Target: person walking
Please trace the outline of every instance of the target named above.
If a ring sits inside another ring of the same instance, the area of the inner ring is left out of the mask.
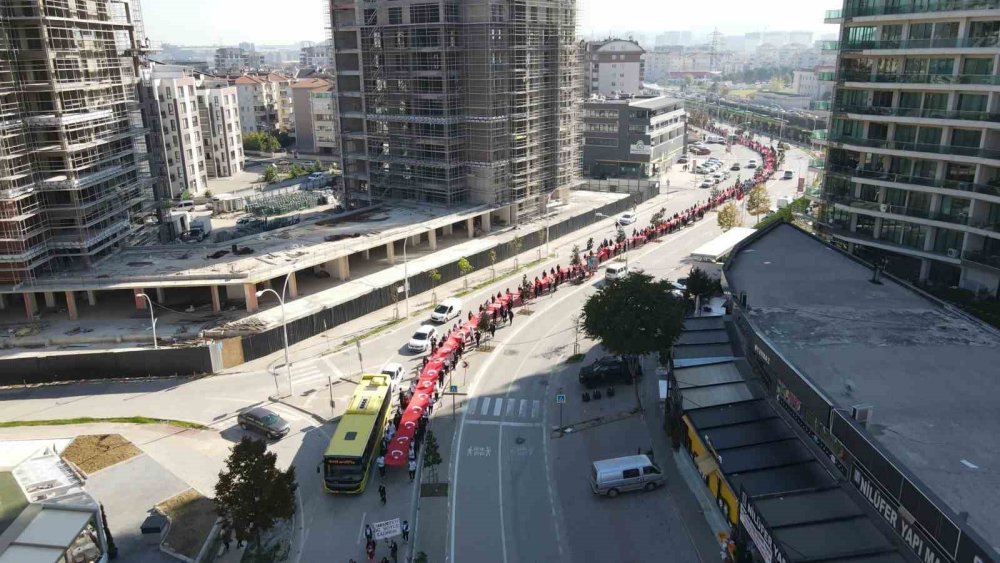
[[[366,549],[366,553],[369,563],[374,563],[375,559],[375,546],[373,543],[369,543]]]
[[[496,326],[495,322],[491,322],[489,328],[491,336],[491,339],[495,338]]]
[[[415,459],[410,459],[408,463],[408,473],[411,484],[415,480],[416,467],[416,463]]]
[[[224,548],[223,554],[229,551],[232,538],[232,529],[227,519],[223,525],[222,534],[222,541]]]
[[[380,500],[383,505],[385,505],[387,501],[387,497],[385,485],[384,484],[380,484],[378,489],[379,497],[380,495]]]
[[[390,554],[394,563],[398,563],[398,544],[392,539],[390,546]]]
[[[366,543],[370,545],[373,541],[373,531],[370,525],[366,524],[365,527],[364,534],[366,539]]]
[[[404,520],[401,526],[401,530],[402,536],[404,543],[408,542],[410,528],[408,522],[409,521]]]
[[[384,455],[379,455],[376,460],[376,464],[380,475],[380,477],[384,478],[386,469],[385,468],[385,459]]]
[[[475,342],[477,350],[478,349],[480,345],[481,337],[481,332],[477,329],[474,334]]]

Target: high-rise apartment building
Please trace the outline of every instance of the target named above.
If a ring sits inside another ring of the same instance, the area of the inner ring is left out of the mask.
[[[216,49],[214,57],[214,70],[219,73],[235,73],[266,70],[266,65],[265,56],[253,50],[251,44],[251,49],[245,49],[241,47],[224,47]]]
[[[585,80],[587,96],[593,95],[610,96],[616,94],[634,95],[640,93],[645,72],[644,50],[635,40],[615,39],[610,38],[602,41],[588,42],[585,47],[586,57],[585,67],[586,71]]]
[[[1000,275],[1000,76],[997,71],[1000,42],[1000,17],[995,0],[902,5],[846,0],[842,10],[828,15],[828,22],[841,22],[840,41],[825,46],[838,52],[824,188],[826,232],[847,250],[877,262],[884,260],[889,271],[911,279],[997,294]]]
[[[330,2],[336,91],[334,107],[342,143],[342,167],[346,189],[353,192],[368,191],[373,198],[402,198],[449,204],[472,202],[504,206],[510,213],[536,214],[551,193],[571,187],[579,176],[580,57],[576,37],[576,6],[573,0],[352,0]]]
[[[150,144],[154,149],[154,166],[162,198],[176,198],[186,191],[193,195],[204,192],[208,186],[208,178],[231,176],[243,170],[242,138],[236,87],[228,85],[225,80],[207,78],[186,68],[167,65],[154,65],[144,78],[147,89],[147,113],[151,125]]]
[[[131,0],[9,0],[0,5],[0,283],[28,282],[40,273],[61,267],[86,266],[113,249],[140,223],[151,199],[144,127],[138,99],[138,71],[144,47],[138,3]]]

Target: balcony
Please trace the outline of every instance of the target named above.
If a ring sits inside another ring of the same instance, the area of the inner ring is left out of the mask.
[[[995,269],[1000,270],[1000,254],[996,254],[992,253],[988,254],[981,251],[966,251],[962,253],[962,259],[968,261],[987,266]]]
[[[1000,150],[992,149],[983,149],[976,147],[968,147],[923,143],[896,141],[884,139],[869,139],[839,135],[830,137],[830,142],[844,144],[892,150],[954,155],[992,159],[1000,159]]]
[[[958,259],[954,256],[951,256],[947,253],[934,250],[926,250],[908,245],[902,244],[893,240],[876,238],[864,233],[851,231],[848,225],[838,222],[830,222],[826,224],[831,234],[840,238],[859,243],[863,245],[874,245],[884,247],[907,254],[921,256],[929,258],[948,261],[954,263],[958,263]]]
[[[811,139],[817,141],[822,140],[826,140],[830,137],[828,136],[829,131],[825,129],[820,130],[813,130],[811,133]]]
[[[829,24],[837,24],[843,22],[843,14],[842,10],[826,10],[824,14],[824,23]]]
[[[885,116],[908,117],[934,119],[944,119],[1000,122],[1000,113],[993,113],[978,111],[955,111],[913,108],[901,108],[870,106],[860,106],[838,105],[832,110],[835,112]]]
[[[994,75],[975,75],[969,74],[963,75],[941,74],[915,74],[873,73],[865,71],[847,71],[840,74],[840,81],[853,82],[894,83],[929,84],[944,84],[949,85],[953,84],[972,85],[1000,85],[1000,76]]]
[[[953,180],[938,180],[934,178],[914,176],[860,168],[839,164],[830,164],[826,169],[826,173],[848,179],[858,178],[879,180],[885,182],[922,186],[976,193],[1000,197],[1000,182],[993,184],[978,184],[970,182],[964,182]]]
[[[835,52],[840,50],[840,41],[821,41],[821,51],[831,51]]]
[[[967,48],[975,48],[992,49],[996,48],[1000,41],[997,37],[991,36],[987,37],[915,39],[875,40],[842,42],[840,51],[883,50],[944,49]]]
[[[854,6],[843,12],[842,17],[847,18],[866,16],[888,15],[930,12],[939,12],[973,10],[991,10],[1000,8],[1000,0],[933,0],[924,2],[917,2],[904,4],[883,2],[873,3],[872,5]]]
[[[830,71],[822,71],[817,73],[817,80],[822,81],[836,81],[836,72]]]

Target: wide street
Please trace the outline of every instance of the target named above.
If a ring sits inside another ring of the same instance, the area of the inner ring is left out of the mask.
[[[645,419],[635,415],[555,439],[549,429],[555,424],[566,425],[626,411],[636,404],[631,387],[619,387],[616,396],[583,404],[576,377],[581,364],[566,364],[576,338],[573,321],[585,300],[601,283],[602,272],[581,286],[569,284],[531,304],[532,315],[518,314],[512,326],[498,330],[492,353],[468,353],[469,370],[456,372],[451,383],[460,387],[453,423],[451,397],[443,399],[431,425],[447,455],[439,474],[450,482],[448,517],[420,519],[418,534],[431,529],[444,533],[448,561],[507,562],[554,561],[634,561],[668,553],[682,561],[696,560],[689,527],[705,526],[702,514],[682,513],[674,501],[674,489],[686,486],[677,481],[651,493],[631,493],[612,500],[594,496],[588,488],[589,462],[651,448]],[[411,517],[419,496],[403,470],[391,470],[386,478],[389,502],[381,506],[373,489],[354,497],[324,495],[316,469],[336,423],[323,421],[339,415],[354,386],[351,381],[361,370],[356,348],[325,353],[340,341],[341,335],[292,347],[291,397],[280,403],[268,402],[272,394],[288,394],[289,383],[282,368],[277,379],[260,363],[221,376],[130,382],[103,382],[0,391],[4,406],[0,420],[34,420],[92,416],[143,416],[194,421],[208,425],[212,431],[182,431],[151,444],[149,454],[196,488],[209,495],[230,445],[244,433],[234,424],[237,412],[251,405],[264,403],[290,421],[294,433],[272,446],[282,465],[294,464],[299,474],[301,510],[294,557],[303,561],[363,559],[363,525],[368,522]],[[630,266],[670,280],[685,276],[692,265],[685,259],[694,249],[722,233],[712,212],[702,221],[629,253]],[[412,373],[421,357],[405,352],[406,340],[426,318],[411,318],[365,340],[361,345],[365,371],[375,371],[387,361],[401,362]],[[692,187],[696,175],[675,168],[670,191],[639,206],[637,228],[647,225],[653,212],[664,206],[670,215],[708,198],[708,190]],[[544,267],[567,264],[571,246],[614,236],[613,217],[551,243],[556,254]],[[518,284],[519,274],[462,297],[466,310],[474,309],[490,294]],[[770,181],[771,200],[793,193],[798,180]],[[759,158],[748,149],[736,146],[730,156],[717,144],[712,151],[723,160]],[[808,156],[796,149],[790,151],[784,168],[803,173]],[[588,363],[600,355],[599,347],[579,336]],[[554,400],[561,391],[569,397],[561,413]],[[461,286],[455,282],[438,290],[439,298]],[[543,270],[541,264],[527,272],[530,279]],[[28,427],[18,435],[32,437]]]

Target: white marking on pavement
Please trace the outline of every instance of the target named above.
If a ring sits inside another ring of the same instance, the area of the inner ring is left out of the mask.
[[[482,406],[480,414],[483,415],[487,415],[489,410],[489,407],[491,399],[490,397],[483,397],[482,400]]]
[[[482,425],[497,426],[520,427],[542,427],[542,423],[521,422],[494,420],[471,419],[466,422],[468,424]]]
[[[527,400],[523,398],[520,402],[519,415],[522,418],[526,417],[525,416],[527,411],[526,406],[527,408]]]
[[[509,417],[513,415],[517,407],[518,401],[515,399],[507,401],[507,408],[505,414],[506,417]]]
[[[468,406],[467,411],[470,412],[474,413],[476,410],[477,402],[477,398],[475,397],[471,397],[468,401]]]
[[[531,418],[538,418],[540,410],[540,400],[532,400],[532,407]]]
[[[498,398],[495,403],[495,407],[494,409],[493,416],[499,416],[501,413],[503,409],[503,401],[505,401],[501,398]]]
[[[360,544],[362,538],[364,534],[364,528],[366,523],[367,513],[368,512],[364,512],[361,521],[361,525],[359,529],[357,544]]]

